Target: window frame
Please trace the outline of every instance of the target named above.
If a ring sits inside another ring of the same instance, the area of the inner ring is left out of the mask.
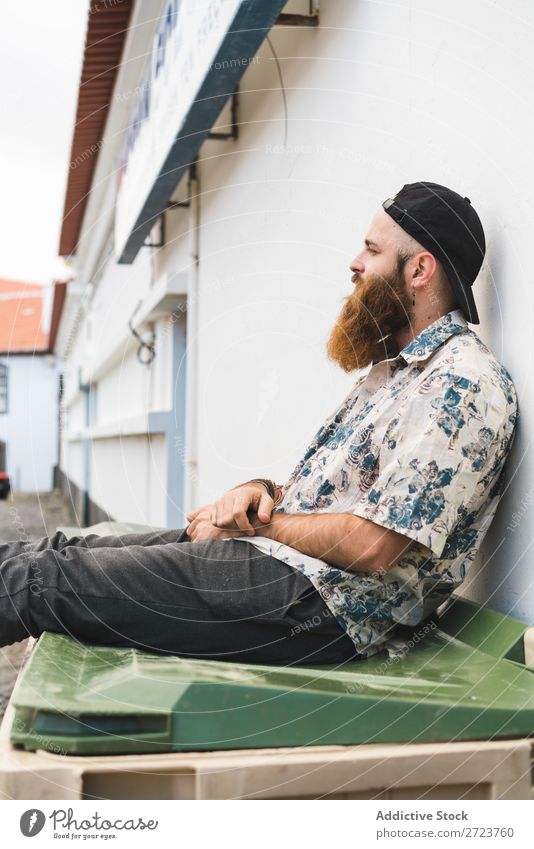
[[[0,415],[8,413],[8,366],[4,363],[0,363]]]

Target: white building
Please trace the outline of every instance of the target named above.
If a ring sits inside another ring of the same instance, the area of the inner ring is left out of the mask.
[[[65,284],[60,283],[47,287],[13,280],[0,280],[0,438],[1,454],[6,456],[6,468],[12,491],[45,492],[53,489],[58,458],[58,431],[59,371],[57,359],[54,353],[54,342],[65,292]]]
[[[396,4],[325,0],[319,5],[275,0],[140,0],[96,5],[90,13],[60,252],[76,256],[77,285],[71,288],[57,346],[66,359],[61,468],[65,486],[75,493],[84,524],[103,517],[181,527],[190,508],[213,500],[229,487],[256,475],[285,481],[322,421],[346,395],[354,381],[325,359],[325,342],[345,296],[351,291],[349,265],[379,204],[407,183],[423,179],[443,183],[470,197],[485,224],[488,259],[474,288],[482,324],[475,329],[512,374],[520,397],[522,422],[509,464],[509,486],[472,575],[468,594],[528,621],[534,617],[534,597],[529,559],[532,465],[527,436],[531,404],[526,388],[530,356],[529,245],[533,214],[529,141],[533,124],[529,34],[534,23],[534,7],[520,3],[516,15],[505,2],[400,0]]]

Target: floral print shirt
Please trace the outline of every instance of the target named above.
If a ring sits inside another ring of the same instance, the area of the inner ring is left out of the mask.
[[[510,375],[470,327],[460,309],[453,310],[426,328],[395,357],[373,363],[330,417],[322,425],[287,482],[284,497],[276,510],[288,513],[347,512],[408,536],[413,544],[389,571],[381,573],[349,572],[303,554],[289,546],[261,537],[239,538],[298,569],[309,578],[341,626],[347,631],[360,655],[369,656],[384,648],[397,623],[415,626],[440,605],[465,578],[494,515],[503,490],[503,467],[513,442],[518,414],[516,391]]]

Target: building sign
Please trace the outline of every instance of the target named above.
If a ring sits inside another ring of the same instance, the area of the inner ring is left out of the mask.
[[[132,262],[184,172],[188,167],[234,89],[287,0],[167,0],[154,37],[142,81],[136,93],[135,103],[124,138],[118,169],[118,188],[115,221],[115,250],[120,263]]]

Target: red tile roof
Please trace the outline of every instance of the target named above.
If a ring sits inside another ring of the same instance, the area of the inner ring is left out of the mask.
[[[41,325],[43,309],[43,287],[37,284],[19,281],[0,279],[0,354],[33,353],[45,353],[53,350],[57,328],[65,294],[66,283],[55,283],[54,287],[50,331],[45,333]]]

